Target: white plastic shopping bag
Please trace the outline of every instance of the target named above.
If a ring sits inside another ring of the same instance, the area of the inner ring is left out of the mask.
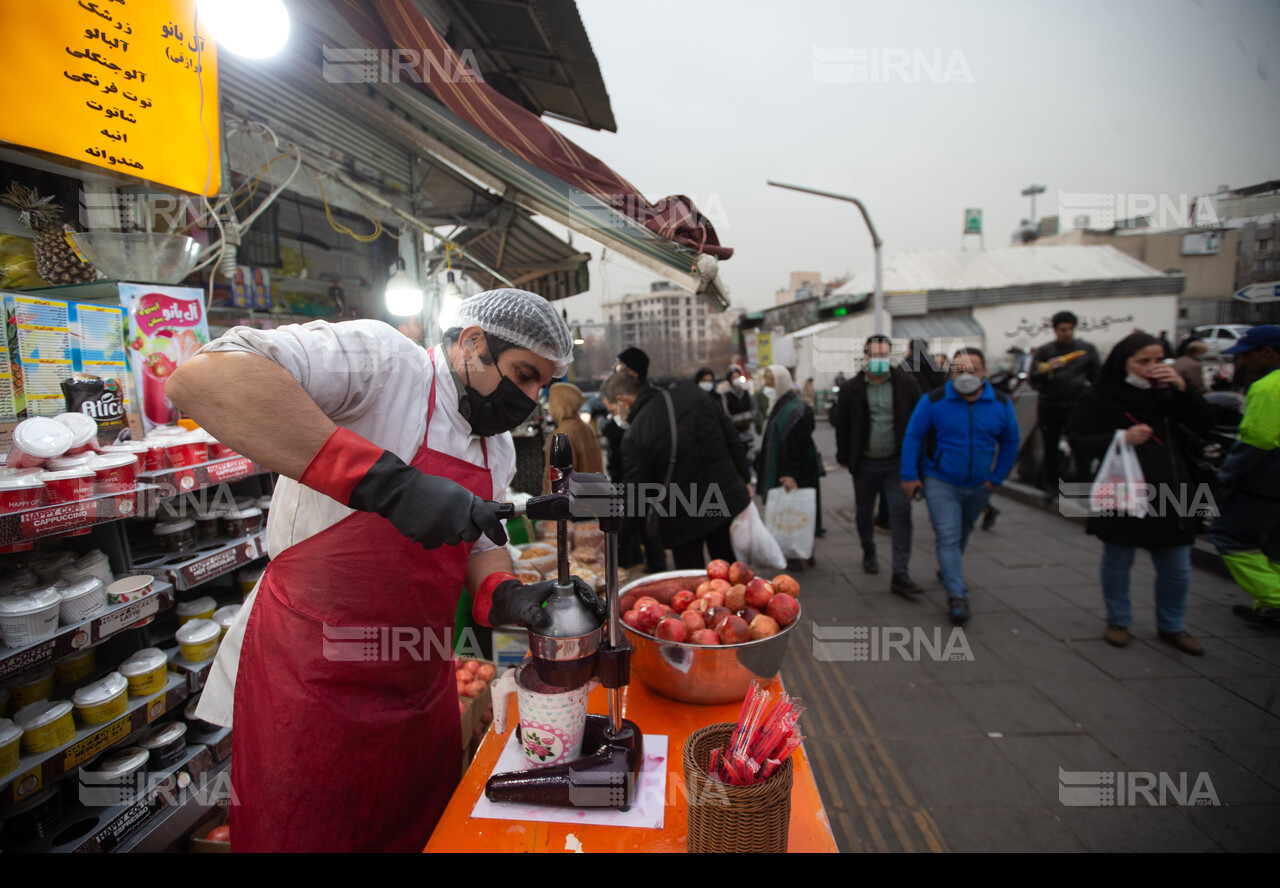
[[[731,542],[736,559],[754,567],[781,570],[786,568],[786,561],[780,548],[765,526],[754,501],[733,520],[730,528]]]
[[[817,500],[815,488],[796,488],[789,492],[780,486],[769,490],[766,499],[765,525],[780,547],[785,558],[805,560],[812,556],[815,536]]]
[[[1090,490],[1090,512],[1108,517],[1124,515],[1142,518],[1148,514],[1148,498],[1142,495],[1145,490],[1145,481],[1135,450],[1125,441],[1125,430],[1117,430],[1100,465]]]

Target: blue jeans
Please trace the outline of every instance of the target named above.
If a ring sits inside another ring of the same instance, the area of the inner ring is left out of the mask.
[[[1167,632],[1182,632],[1191,572],[1191,545],[1152,548],[1150,552],[1156,571],[1155,591],[1157,629]],[[1136,548],[1105,543],[1100,570],[1108,624],[1127,628],[1131,622],[1130,595],[1130,572],[1136,553]]]
[[[981,484],[975,487],[958,487],[934,477],[926,476],[922,479],[931,521],[936,535],[936,555],[942,575],[943,585],[948,597],[967,598],[968,588],[963,579],[962,556],[974,526],[989,502],[991,491]]]

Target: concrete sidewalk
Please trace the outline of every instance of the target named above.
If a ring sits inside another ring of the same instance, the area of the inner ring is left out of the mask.
[[[1002,513],[992,532],[975,531],[964,561],[974,615],[961,636],[973,659],[936,658],[928,646],[936,628],[943,647],[951,636],[926,507],[915,503],[912,575],[927,591],[916,601],[889,594],[890,540],[878,533],[879,575],[863,574],[849,474],[833,464],[834,434],[824,421],[814,438],[829,464],[822,492],[826,535],[815,548],[816,566],[799,575],[805,622],[793,638],[782,673],[790,691],[804,699],[806,744],[839,847],[851,851],[1121,851],[1280,850],[1280,631],[1245,623],[1231,613],[1231,605],[1248,601],[1231,580],[1196,566],[1186,625],[1207,649],[1201,659],[1184,655],[1157,638],[1153,612],[1153,568],[1141,553],[1133,571],[1134,640],[1124,649],[1103,642],[1104,612],[1098,578],[1101,544],[1077,524],[1004,496],[994,499]],[[927,640],[914,660],[882,643],[917,631]]]

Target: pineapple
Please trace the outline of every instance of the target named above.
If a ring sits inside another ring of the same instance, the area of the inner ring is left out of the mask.
[[[96,268],[79,258],[72,246],[61,222],[61,207],[50,197],[41,198],[36,191],[13,181],[9,191],[0,198],[6,204],[20,211],[20,221],[35,233],[34,252],[37,271],[48,285],[72,284],[93,281],[97,276]]]

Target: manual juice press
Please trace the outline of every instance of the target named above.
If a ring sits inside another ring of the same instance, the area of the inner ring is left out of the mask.
[[[535,520],[553,520],[557,522],[558,572],[556,591],[544,606],[551,620],[546,627],[529,630],[530,654],[539,679],[554,688],[578,689],[595,679],[608,690],[609,716],[586,714],[581,755],[568,763],[490,776],[484,792],[490,801],[569,807],[628,809],[643,761],[643,736],[637,725],[622,717],[622,690],[629,682],[630,646],[622,630],[619,608],[617,535],[623,510],[621,493],[602,475],[573,472],[568,437],[557,433],[551,441],[550,471],[552,494],[528,500],[523,509],[504,503],[503,518],[522,513]],[[568,523],[571,518],[596,518],[605,534],[607,614],[603,625],[594,611],[577,597],[568,568]],[[524,742],[517,725],[517,740]]]

